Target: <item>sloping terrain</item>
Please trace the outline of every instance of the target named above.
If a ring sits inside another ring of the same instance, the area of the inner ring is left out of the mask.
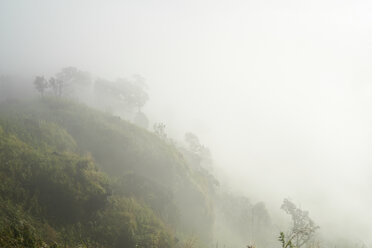
[[[92,247],[180,247],[190,234],[197,234],[201,243],[206,243],[211,239],[214,216],[211,200],[210,180],[188,165],[182,154],[172,145],[154,134],[111,115],[94,110],[84,105],[66,100],[53,98],[43,98],[27,102],[5,102],[0,104],[0,173],[1,231],[0,247],[42,247],[46,245],[57,247],[73,247],[77,246]]]

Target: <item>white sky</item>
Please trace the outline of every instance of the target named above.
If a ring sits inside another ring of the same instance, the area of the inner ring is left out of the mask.
[[[288,196],[308,210],[324,231],[353,233],[371,243],[372,173],[372,70],[372,1],[320,0],[310,1],[292,0],[256,0],[184,1],[176,0],[96,1],[0,0],[0,73],[21,73],[29,75],[54,73],[63,67],[71,65],[108,78],[114,78],[139,73],[147,79],[151,98],[146,110],[152,121],[163,121],[172,135],[179,138],[187,131],[195,132],[212,151],[217,164],[221,167],[233,186],[255,199],[264,201],[277,210],[283,198]]]

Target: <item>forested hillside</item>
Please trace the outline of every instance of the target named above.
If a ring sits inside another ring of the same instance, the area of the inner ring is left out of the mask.
[[[372,158],[371,154],[372,134],[372,75],[371,71],[372,41],[372,0],[348,1],[327,0],[317,1],[273,0],[251,1],[236,0],[136,1],[65,0],[61,1],[29,0],[0,0],[0,248],[274,248],[372,248]]]
[[[193,223],[180,224],[182,208],[194,209],[193,214],[199,214],[198,219],[204,223],[211,224],[213,217],[210,207],[208,188],[194,176],[178,151],[153,134],[115,117],[98,112],[78,104],[59,99],[41,99],[36,101],[25,103],[5,103],[1,105],[0,123],[1,127],[1,202],[6,207],[1,208],[4,222],[4,231],[10,234],[3,238],[12,239],[16,242],[26,242],[23,235],[33,235],[47,242],[66,243],[73,245],[84,243],[112,247],[139,245],[148,247],[172,247],[184,237],[177,238],[193,228],[200,229],[203,238],[208,239],[208,226],[202,229]],[[30,220],[26,223],[21,216],[26,215]],[[187,201],[192,201],[194,206],[186,206]],[[180,228],[180,234],[174,231]],[[10,241],[3,240],[3,245]]]
[[[213,243],[214,238],[215,211],[218,188],[218,181],[199,164],[203,159],[190,148],[181,148],[165,137],[136,126],[118,117],[92,109],[83,104],[60,98],[44,97],[35,100],[27,101],[7,101],[0,104],[0,186],[2,226],[0,244],[4,247],[42,247],[46,245],[61,247],[75,247],[81,245],[85,247],[186,247],[191,244],[196,247],[202,247]]]

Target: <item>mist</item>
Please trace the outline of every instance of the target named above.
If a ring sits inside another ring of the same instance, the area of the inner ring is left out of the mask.
[[[110,80],[139,74],[146,79],[150,98],[143,111],[153,123],[165,123],[168,136],[181,141],[186,131],[197,134],[201,142],[211,150],[214,163],[213,172],[223,185],[255,201],[264,201],[279,230],[289,220],[280,209],[283,198],[289,198],[306,210],[320,227],[321,234],[331,239],[347,236],[354,240],[372,244],[372,216],[371,150],[372,142],[372,84],[371,63],[372,49],[372,1],[273,1],[269,0],[259,1],[224,0],[214,1],[99,1],[16,1],[0,2],[0,75],[19,75],[24,77],[51,76],[65,66],[72,66]]]

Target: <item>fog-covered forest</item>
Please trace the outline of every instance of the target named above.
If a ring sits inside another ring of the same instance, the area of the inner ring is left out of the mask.
[[[372,248],[372,173],[371,84],[372,4],[368,1],[244,1],[240,0],[162,1],[86,1],[0,0],[0,247],[9,248],[136,248]]]

